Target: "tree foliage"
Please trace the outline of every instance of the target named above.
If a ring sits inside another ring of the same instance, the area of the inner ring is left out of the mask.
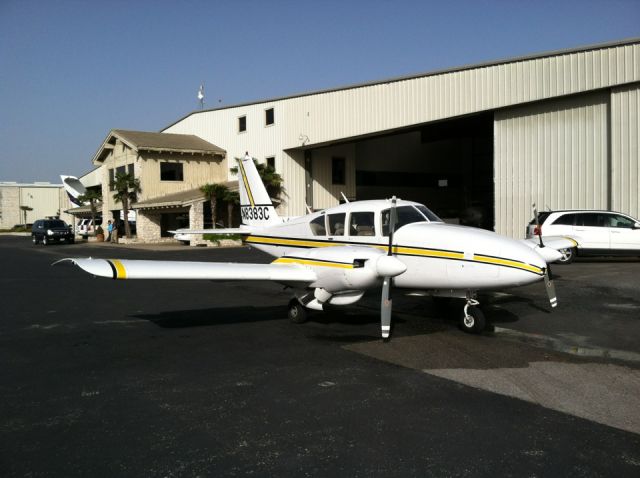
[[[91,215],[94,227],[94,236],[97,231],[97,226],[95,217],[97,212],[96,202],[102,201],[102,194],[100,190],[94,189],[87,189],[85,194],[79,196],[78,200],[83,203],[89,202],[90,206]]]
[[[211,217],[212,227],[216,229],[217,215],[217,206],[218,200],[224,200],[225,195],[229,192],[228,188],[225,185],[217,183],[210,183],[203,185],[200,189],[205,195],[206,199],[210,200],[211,206]]]
[[[125,224],[125,234],[127,238],[131,237],[130,227],[128,219],[129,208],[130,204],[136,200],[137,194],[141,192],[140,181],[133,176],[135,175],[128,173],[116,173],[114,181],[110,185],[115,192],[113,196],[113,199],[122,203],[123,212]]]

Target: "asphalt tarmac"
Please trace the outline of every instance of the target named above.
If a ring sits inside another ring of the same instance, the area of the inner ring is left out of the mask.
[[[480,301],[495,330],[474,337],[458,331],[454,318],[458,309],[441,310],[430,299],[394,297],[393,340],[384,344],[379,338],[378,294],[372,291],[357,305],[312,315],[309,322],[295,326],[285,318],[289,292],[272,283],[169,281],[117,281],[93,278],[72,265],[50,266],[62,257],[87,257],[234,262],[269,262],[267,255],[245,248],[132,247],[90,244],[33,246],[27,237],[0,236],[0,261],[4,272],[0,279],[0,468],[2,476],[364,476],[528,476],[640,476],[640,260],[589,260],[554,268],[560,306],[551,313],[542,284],[482,295]]]

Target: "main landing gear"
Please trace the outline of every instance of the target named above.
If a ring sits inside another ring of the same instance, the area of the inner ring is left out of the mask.
[[[300,324],[306,322],[308,317],[308,311],[304,306],[299,300],[295,297],[291,299],[288,305],[288,317],[292,323]]]

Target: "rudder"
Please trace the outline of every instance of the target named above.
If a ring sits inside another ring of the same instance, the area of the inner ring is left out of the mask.
[[[238,160],[239,187],[241,218],[243,224],[254,226],[266,226],[281,223],[282,219],[279,217],[264,185],[252,158],[247,153],[244,158]]]

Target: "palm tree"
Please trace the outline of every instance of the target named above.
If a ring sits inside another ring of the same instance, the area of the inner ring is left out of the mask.
[[[222,199],[226,202],[227,206],[228,222],[228,227],[232,227],[233,210],[235,205],[238,205],[240,200],[238,191],[234,191],[228,190]]]
[[[136,200],[137,193],[141,192],[140,183],[139,179],[136,179],[133,174],[125,173],[116,173],[114,181],[110,185],[112,189],[116,191],[113,197],[113,199],[122,203],[123,214],[125,219],[125,234],[127,238],[131,237],[130,227],[128,219],[129,206],[131,202]]]
[[[217,204],[218,200],[223,200],[224,196],[228,192],[228,188],[225,185],[216,183],[208,183],[199,188],[205,195],[206,199],[210,201],[211,205],[211,216],[212,228],[216,229],[217,211]]]
[[[94,189],[87,189],[85,193],[77,198],[81,203],[90,202],[90,208],[93,226],[94,228],[94,235],[96,235],[97,224],[95,218],[97,210],[96,205],[96,201],[102,201],[102,196],[101,191]]]

